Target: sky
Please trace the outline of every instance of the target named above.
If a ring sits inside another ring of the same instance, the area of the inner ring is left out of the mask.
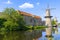
[[[40,16],[42,19],[43,20],[45,20],[45,18],[44,18],[46,13],[47,5],[49,4],[50,9],[51,8],[56,8],[53,10],[49,10],[51,11],[51,15],[54,17],[52,18],[56,17],[59,23],[60,21],[60,0],[0,0],[0,12],[4,10],[6,8],[14,8],[14,9],[26,12],[30,13],[34,15]]]

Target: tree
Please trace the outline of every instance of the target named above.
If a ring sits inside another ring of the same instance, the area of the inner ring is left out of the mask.
[[[3,24],[6,20],[2,18],[0,18],[0,28],[3,27]]]
[[[58,23],[58,27],[60,27],[60,23]]]
[[[22,17],[15,9],[11,8],[6,8],[2,13],[2,17],[0,17],[6,19],[6,20],[3,24],[4,28],[6,28],[8,30],[25,30],[26,28],[25,23],[23,19],[23,15]]]
[[[56,23],[53,19],[52,21],[52,24],[53,26],[57,24]]]

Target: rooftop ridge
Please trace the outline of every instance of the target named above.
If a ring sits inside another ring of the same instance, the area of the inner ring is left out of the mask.
[[[38,16],[28,13],[23,11],[17,10],[20,14],[27,16],[31,16],[38,19],[42,17]]]

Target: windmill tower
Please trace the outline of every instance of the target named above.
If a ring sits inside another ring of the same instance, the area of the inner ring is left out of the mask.
[[[50,12],[51,9],[50,9],[48,5],[48,8],[46,10],[46,17],[45,15],[46,21],[45,20],[46,24],[45,25],[49,27],[52,27],[51,22],[52,15],[51,17]]]
[[[50,14],[50,10],[51,10],[55,8],[49,8],[49,4],[48,7],[46,10],[46,14],[45,19],[46,17],[45,25],[49,28],[46,28],[46,36],[50,37],[51,35],[52,37],[52,27],[51,20],[52,16]]]

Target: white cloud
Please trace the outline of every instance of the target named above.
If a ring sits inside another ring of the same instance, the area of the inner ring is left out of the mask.
[[[38,3],[37,1],[37,5],[40,5],[39,1]]]
[[[25,3],[21,5],[20,4],[19,8],[24,8],[22,9],[29,8],[34,8],[34,5],[29,3]]]
[[[6,2],[3,3],[7,4],[11,4],[13,3],[9,0]]]

